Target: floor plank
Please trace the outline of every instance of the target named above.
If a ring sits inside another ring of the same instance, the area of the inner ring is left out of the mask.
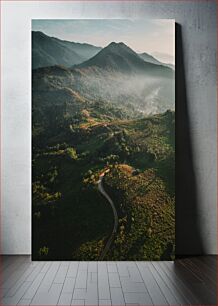
[[[19,303],[19,302],[22,298],[22,297],[30,285],[32,283],[28,282],[24,282],[21,286],[17,291],[14,296],[10,297],[4,297],[2,301],[2,304],[5,305],[15,305]]]
[[[138,268],[141,274],[145,285],[148,291],[152,301],[154,305],[168,305],[168,303],[164,295],[164,294],[158,284],[153,275],[149,270],[149,268],[142,263],[138,263]]]
[[[180,303],[175,294],[174,295],[174,290],[172,290],[165,280],[159,274],[152,264],[147,266],[149,267],[149,269],[157,283],[163,293],[165,298],[167,301],[169,305],[179,305]]]
[[[126,305],[128,306],[139,305],[216,305],[217,265],[217,257],[213,256],[195,257],[189,257],[170,262],[65,262],[32,262],[29,256],[1,256],[2,270],[1,292],[2,298],[1,305],[117,305]]]
[[[170,262],[164,262],[160,264],[163,270],[164,270],[166,274],[180,291],[181,293],[182,291],[183,296],[185,296],[191,305],[196,305],[200,303],[200,301],[192,292],[187,285],[187,283],[183,281],[182,280],[177,274],[175,271],[174,267],[174,263]]]
[[[58,303],[58,305],[71,305],[72,297],[72,293],[61,293]]]
[[[57,304],[59,300],[62,288],[62,284],[52,284],[51,288],[50,288],[49,292],[37,292],[32,301],[30,305],[57,305]]]

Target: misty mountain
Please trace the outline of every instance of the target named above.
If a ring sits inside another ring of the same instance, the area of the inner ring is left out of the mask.
[[[144,60],[144,61],[158,65],[160,65],[168,67],[174,70],[175,70],[175,66],[172,64],[165,63],[161,62],[154,57],[149,54],[144,52],[144,53],[137,54]]]
[[[168,63],[164,63],[164,65],[170,68],[175,71],[175,65]]]
[[[163,65],[155,65],[149,62],[145,62],[139,55],[126,45],[122,42],[118,43],[113,42],[103,49],[90,59],[76,66],[76,68],[90,68],[95,67],[105,70],[103,71],[113,72],[133,74],[137,74],[139,73],[152,75],[156,75],[160,76],[160,74],[164,74],[164,76],[169,77],[172,75],[172,70],[162,66]]]
[[[72,104],[75,99],[75,95],[80,96],[80,101],[84,100],[92,103],[97,101],[101,103],[111,103],[123,109],[127,112],[133,108],[136,112],[140,112],[146,114],[160,113],[170,109],[174,110],[174,89],[174,71],[167,67],[160,65],[145,62],[131,49],[123,43],[111,43],[90,59],[72,68],[68,68],[61,66],[46,67],[33,70],[33,92],[38,102],[41,98],[42,103],[47,104],[56,103],[55,94],[60,90],[59,97],[67,89],[68,93],[73,91],[74,94],[68,94],[68,103]],[[63,96],[63,103],[67,100]],[[52,91],[54,94],[47,94]],[[70,106],[69,109],[74,110]]]
[[[140,58],[149,63],[160,65],[163,65],[163,63],[162,63],[154,57],[149,54],[144,52],[145,53],[141,53],[137,54],[141,57]]]
[[[62,40],[52,37],[50,37],[39,31],[35,32],[33,30],[32,35],[32,69],[43,67],[58,65],[63,65],[67,67],[70,67],[76,64],[78,64],[92,57],[102,49],[89,44],[84,44],[66,41]]]

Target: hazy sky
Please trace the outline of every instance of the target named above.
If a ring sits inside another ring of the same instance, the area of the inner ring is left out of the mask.
[[[84,42],[99,46],[104,47],[113,41],[118,42],[123,42],[137,52],[146,52],[153,55],[158,59],[164,62],[175,64],[175,27],[174,20],[170,19],[154,19],[148,20],[141,19],[137,20],[99,19],[98,20],[92,19],[80,20],[82,19],[66,20],[60,19],[58,20],[32,20],[32,29],[35,31],[41,31],[50,36],[53,36],[62,39],[77,42]]]

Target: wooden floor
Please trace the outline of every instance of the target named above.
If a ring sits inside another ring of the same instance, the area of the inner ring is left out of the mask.
[[[217,281],[217,277],[216,268],[217,260],[215,256],[185,258],[171,262],[31,262],[30,256],[3,256],[1,259],[1,294],[2,296],[0,305],[134,305],[217,305],[216,297]]]

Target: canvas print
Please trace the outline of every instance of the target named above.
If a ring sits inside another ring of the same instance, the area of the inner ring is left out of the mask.
[[[175,251],[175,24],[174,20],[114,20],[110,19],[88,20],[32,20],[32,260],[86,260],[90,261],[161,260],[173,260]]]

